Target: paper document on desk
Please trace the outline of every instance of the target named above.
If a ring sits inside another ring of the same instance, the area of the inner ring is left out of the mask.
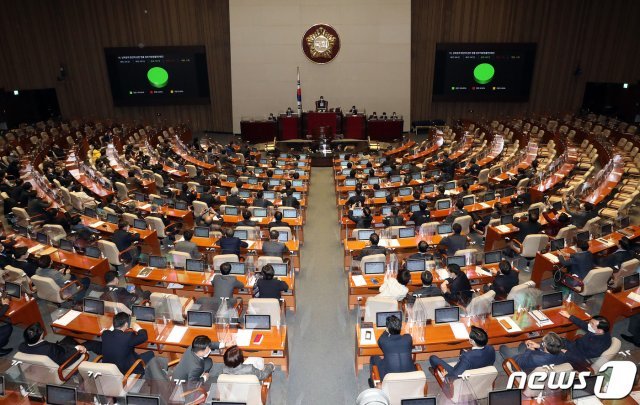
[[[553,263],[558,263],[559,261],[558,257],[552,253],[547,253],[543,254],[543,256]]]
[[[535,319],[538,326],[547,326],[555,324],[541,311],[539,310],[533,310],[535,311],[530,311],[529,314]]]
[[[62,326],[66,326],[78,316],[82,313],[81,312],[73,310],[69,310],[67,313],[54,322],[54,323]]]
[[[188,329],[188,327],[182,326],[173,326],[171,332],[167,338],[166,337],[166,342],[176,343],[180,343],[181,342],[183,337]]]
[[[640,391],[634,391],[630,393],[630,397],[635,400],[639,405],[640,403]]]
[[[634,301],[639,302],[640,302],[640,295],[634,292],[631,292],[628,296],[628,298]]]
[[[52,254],[53,253],[57,251],[58,249],[54,247],[49,247],[39,252],[39,254],[43,256]]]
[[[502,317],[494,318],[497,320],[501,327],[503,327],[507,332],[511,333],[516,332],[520,332],[522,331],[520,327],[508,316],[504,316]]]
[[[447,270],[445,269],[437,269],[436,271],[438,275],[439,278],[443,280],[449,278],[449,274]]]
[[[352,278],[353,282],[356,287],[366,286],[367,284],[366,280],[365,280],[364,276],[360,275],[353,275]]]
[[[363,345],[372,345],[376,344],[376,339],[375,335],[374,330],[373,328],[362,328],[360,331],[360,344]],[[370,338],[368,339],[366,338],[367,332],[370,332]]]
[[[105,224],[105,222],[103,221],[97,221],[93,223],[88,226],[95,228],[96,228],[101,226]]]
[[[484,202],[480,203],[480,206],[485,209],[491,208],[491,205],[488,204]]]
[[[246,242],[248,246],[247,245],[247,249],[251,249],[255,244],[255,241],[251,241],[247,240],[248,241],[244,241]]]
[[[168,289],[180,289],[184,288],[184,285],[177,283],[169,283],[167,286]]]
[[[145,210],[150,208],[151,206],[151,204],[147,204],[143,205],[139,208]]]
[[[450,326],[455,338],[459,340],[467,340],[469,339],[469,335],[468,331],[466,327],[463,323],[459,322],[453,322],[448,324],[450,325]]]
[[[400,247],[400,244],[398,240],[396,239],[389,239],[388,242],[388,247]]]
[[[253,330],[251,329],[239,329],[236,335],[236,342],[237,346],[243,347],[247,347],[250,346]]]
[[[40,250],[44,248],[44,245],[40,244],[38,244],[32,247],[27,250],[28,253],[31,254]]]
[[[503,233],[507,233],[511,232],[511,228],[507,225],[498,225],[500,226],[496,226],[496,229],[501,232]]]
[[[475,270],[476,274],[477,274],[490,277],[493,274],[490,272],[485,270],[478,266],[476,266]]]

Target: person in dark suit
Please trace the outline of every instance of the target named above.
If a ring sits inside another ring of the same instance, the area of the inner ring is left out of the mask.
[[[618,248],[615,252],[600,259],[599,262],[601,267],[608,267],[613,268],[615,273],[620,269],[623,263],[634,258],[634,254],[631,240],[625,236],[619,240],[618,244]]]
[[[469,162],[469,166],[467,168],[467,172],[470,176],[477,177],[478,177],[480,170],[480,166],[476,163],[476,159],[472,158]]]
[[[113,330],[105,330],[102,335],[102,351],[103,357],[102,362],[115,364],[123,375],[131,368],[138,359],[142,359],[145,365],[154,357],[153,351],[148,351],[141,354],[136,353],[135,347],[148,341],[147,332],[136,324],[131,325],[130,316],[124,312],[120,312],[113,317]],[[144,365],[140,364],[135,368],[134,372],[138,374],[144,374]],[[133,331],[129,330],[131,327]]]
[[[351,207],[355,205],[360,206],[364,205],[366,200],[366,197],[362,195],[362,187],[359,183],[356,187],[354,196],[349,197],[345,205],[349,207]]]
[[[498,271],[492,271],[494,278],[493,283],[489,285],[485,285],[485,291],[493,290],[496,294],[496,300],[506,298],[513,287],[519,284],[519,276],[518,272],[513,270],[511,264],[507,261],[503,259],[499,264]]]
[[[298,209],[300,208],[300,203],[297,199],[297,198],[293,196],[293,191],[295,190],[289,189],[287,190],[286,191],[286,196],[282,197],[282,206],[288,207],[292,207]]]
[[[395,206],[391,208],[391,215],[386,217],[383,221],[386,227],[387,226],[400,226],[404,225],[404,219],[403,217],[399,215],[399,207]]]
[[[458,199],[455,204],[455,207],[453,211],[446,218],[444,222],[447,223],[453,223],[455,219],[464,216],[469,215],[469,214],[464,207],[464,203],[462,199]]]
[[[244,210],[242,214],[243,220],[238,222],[236,226],[245,226],[254,227],[258,225],[256,221],[251,220],[252,215],[251,211],[248,210]]]
[[[363,210],[363,215],[359,217],[353,217],[353,213],[350,209],[348,213],[348,218],[356,224],[355,228],[361,229],[371,228],[373,218],[371,214],[371,211],[369,207],[365,207]]]
[[[537,234],[541,233],[542,228],[538,221],[539,217],[534,213],[533,215],[529,214],[526,222],[517,221],[515,218],[512,224],[519,229],[518,233],[516,234],[515,239],[522,243],[527,235]]]
[[[424,270],[421,274],[422,287],[419,289],[406,296],[407,303],[414,303],[417,298],[434,297],[442,296],[441,290],[436,286],[432,285],[433,279],[433,274],[428,270]]]
[[[446,300],[451,303],[458,303],[465,306],[470,302],[473,294],[470,283],[466,274],[457,264],[450,264],[446,266],[450,276],[441,285],[441,289]]]
[[[386,254],[386,248],[384,247],[378,246],[380,239],[379,235],[376,233],[374,233],[369,236],[370,245],[362,249],[359,255],[357,255],[354,259],[358,261],[362,260],[363,257],[376,254]]]
[[[120,220],[118,224],[118,229],[113,234],[111,239],[121,253],[122,252],[128,249],[136,242],[140,241],[140,234],[129,232],[130,225],[124,220]],[[139,249],[132,249],[123,254],[123,259],[131,261],[134,264],[136,264],[139,256]]]
[[[0,357],[4,356],[12,352],[12,348],[5,348],[9,341],[13,328],[10,322],[7,322],[0,325]],[[9,309],[10,300],[7,298],[2,298],[1,302],[2,304],[0,307],[0,319],[4,317],[6,313]]]
[[[428,252],[429,246],[427,242],[425,241],[420,241],[418,244],[418,252],[411,255],[408,259],[415,260],[433,260],[433,256],[432,254]]]
[[[173,250],[182,252],[189,253],[192,259],[200,259],[202,255],[199,251],[197,244],[191,241],[193,234],[192,230],[189,229],[184,231],[183,236],[183,240],[175,243]]]
[[[275,230],[271,230],[269,233],[270,240],[263,242],[262,249],[262,254],[265,256],[273,256],[282,258],[286,254],[290,251],[285,244],[278,241],[279,236],[279,232]]]
[[[570,215],[572,223],[579,229],[584,227],[589,220],[597,216],[598,214],[594,207],[592,203],[586,202],[579,205],[579,210],[572,210],[569,206],[566,201],[564,205],[566,213]]]
[[[571,224],[571,218],[564,212],[557,216],[557,212],[553,211],[555,215],[553,218],[548,211],[541,213],[547,222],[545,233],[551,237],[553,237],[557,235],[560,229],[567,226]]]
[[[234,236],[234,229],[229,228],[224,231],[224,236],[217,241],[216,245],[221,247],[222,254],[235,254],[239,256],[241,248],[248,248],[248,243]]]
[[[320,96],[320,99],[316,101],[316,111],[323,112],[327,110],[328,108],[328,102],[325,100],[324,100],[323,96]]]
[[[174,369],[172,376],[172,380],[179,380],[187,382],[206,382],[209,378],[209,373],[213,365],[213,361],[209,356],[212,351],[224,348],[224,342],[212,342],[208,336],[200,335],[194,338],[191,345],[183,354],[179,362]]]
[[[378,345],[383,353],[383,357],[377,356],[372,356],[370,360],[371,366],[377,366],[379,373],[380,381],[384,380],[386,374],[391,373],[415,371],[415,365],[412,358],[412,350],[413,342],[410,334],[401,334],[402,322],[397,316],[389,316],[386,322],[386,331],[382,334],[378,340]],[[369,378],[369,385],[374,388],[373,378]]]
[[[275,272],[272,266],[268,264],[262,268],[262,272],[263,278],[258,280],[256,283],[259,294],[258,297],[261,298],[274,298],[279,300],[281,297],[281,292],[287,292],[289,287],[287,283],[281,280],[275,278]]]
[[[227,196],[226,201],[226,205],[239,206],[246,206],[248,205],[246,201],[237,195],[239,191],[237,187],[233,187],[230,191],[230,195]]]
[[[578,241],[577,246],[579,250],[570,256],[568,260],[562,255],[558,256],[560,264],[566,268],[568,273],[574,274],[579,278],[583,280],[586,276],[595,266],[593,254],[589,250],[589,245],[587,241]]]
[[[55,343],[43,340],[44,331],[39,323],[36,322],[28,326],[23,333],[24,341],[18,346],[18,351],[27,354],[40,355],[44,355],[48,357],[57,364],[61,365],[77,353],[85,353],[89,350],[97,354],[101,354],[101,342],[87,341],[80,345],[71,338],[66,338],[59,342]]]
[[[455,366],[450,365],[439,357],[434,355],[430,356],[429,361],[432,370],[435,371],[438,366],[442,366],[448,379],[453,380],[460,378],[465,371],[486,367],[494,364],[495,360],[495,351],[492,345],[488,345],[488,335],[483,329],[472,325],[469,334],[469,341],[471,345],[471,349],[461,351],[459,359]]]
[[[442,172],[442,177],[443,181],[449,181],[454,179],[455,174],[455,170],[457,166],[457,163],[449,158],[449,154],[445,152],[443,155],[443,159],[438,165]]]
[[[610,333],[610,325],[607,319],[599,315],[593,316],[591,320],[587,322],[569,314],[567,311],[563,310],[558,313],[569,320],[585,332],[584,334],[571,341],[563,338],[564,351],[563,351],[571,363],[577,367],[583,367],[588,365],[588,360],[598,357],[611,346],[612,339]]]
[[[268,229],[271,230],[271,228],[276,227],[291,227],[287,222],[283,221],[282,222],[283,216],[282,212],[278,211],[274,213],[274,221],[269,223],[268,225]]]
[[[419,210],[412,213],[411,218],[410,216],[410,221],[414,222],[414,226],[418,227],[425,223],[429,222],[430,218],[430,212],[427,208],[427,203],[424,201],[419,201]]]
[[[561,364],[567,361],[566,355],[562,352],[563,346],[563,340],[554,332],[549,332],[543,338],[541,344],[530,340],[520,344],[518,348],[512,348],[502,345],[499,350],[503,358],[512,358],[525,373],[529,373],[536,368],[541,366],[553,364]]]
[[[37,269],[37,265],[32,261],[28,259],[29,255],[27,246],[19,246],[14,249],[13,253],[14,259],[11,264],[11,265],[20,269],[24,271],[27,276],[32,277],[36,273]]]
[[[266,208],[273,206],[272,202],[266,199],[264,199],[264,193],[261,189],[256,193],[256,197],[254,200],[252,205],[257,207]]]
[[[140,287],[136,286],[134,290],[131,291],[124,287],[120,287],[120,279],[118,273],[115,271],[109,271],[104,274],[105,287],[92,285],[91,290],[94,291],[102,292],[100,299],[105,301],[121,303],[130,309],[135,304],[150,298],[150,291],[143,291]]]
[[[461,250],[466,248],[468,244],[468,240],[466,236],[462,235],[461,236],[462,226],[457,223],[452,225],[453,234],[450,235],[441,240],[439,245],[446,247],[446,254],[449,256],[453,256],[457,250]]]
[[[208,193],[200,193],[198,200],[203,202],[207,204],[208,207],[210,207],[221,204],[221,200],[217,198],[213,195],[216,193],[215,187],[212,187],[212,190]]]

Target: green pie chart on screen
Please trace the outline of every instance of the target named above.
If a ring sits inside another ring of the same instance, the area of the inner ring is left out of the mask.
[[[475,67],[473,73],[475,81],[479,84],[486,84],[490,82],[493,78],[495,74],[495,69],[491,64],[487,63],[481,63]]]
[[[147,73],[147,78],[149,82],[153,87],[158,88],[162,88],[166,86],[168,82],[169,77],[168,73],[164,68],[160,67],[154,67],[149,69]]]

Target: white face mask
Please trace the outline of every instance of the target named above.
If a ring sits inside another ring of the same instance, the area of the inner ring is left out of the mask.
[[[597,333],[597,330],[593,327],[591,323],[589,323],[588,326],[588,331],[592,333]]]

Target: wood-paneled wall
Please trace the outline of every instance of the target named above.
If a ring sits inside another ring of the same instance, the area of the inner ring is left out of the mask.
[[[110,117],[125,120],[148,121],[189,122],[194,130],[232,131],[231,83],[228,0],[4,0],[0,9],[0,88],[13,89],[56,88],[62,113],[64,117],[97,118]],[[211,105],[146,107],[113,107],[103,48],[107,47],[136,46],[140,44],[152,46],[202,45],[206,46],[211,101]],[[68,75],[64,81],[57,81],[60,63],[66,67]]]
[[[640,10],[640,1],[635,0],[412,0],[412,70],[411,119],[504,117],[527,113],[574,112],[580,107],[587,81],[610,82],[635,82],[640,80],[640,26],[637,21]],[[448,42],[534,42],[538,44],[529,103],[431,102],[433,80],[435,45]],[[578,65],[583,72],[579,75],[573,75]]]

